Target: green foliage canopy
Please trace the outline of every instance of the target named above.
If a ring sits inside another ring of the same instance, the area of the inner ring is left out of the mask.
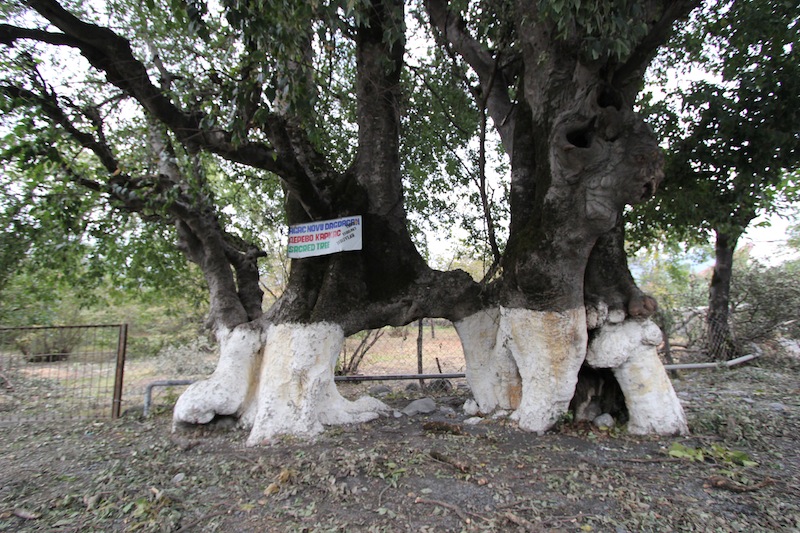
[[[654,80],[668,88],[664,98],[646,100],[643,107],[651,115],[651,123],[665,141],[667,149],[666,177],[654,201],[636,207],[628,218],[631,224],[630,237],[640,246],[663,235],[684,242],[705,242],[711,229],[738,237],[758,212],[778,210],[782,202],[796,197],[798,181],[792,172],[800,162],[800,63],[796,60],[800,36],[798,29],[800,5],[796,0],[720,0],[708,4],[694,15],[661,56],[652,72]],[[669,84],[667,78],[676,76],[685,81]]]

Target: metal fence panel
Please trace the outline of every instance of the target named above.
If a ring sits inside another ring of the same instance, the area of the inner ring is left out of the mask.
[[[50,420],[107,418],[119,415],[122,390],[122,365],[124,365],[126,325],[92,325],[83,326],[0,328],[0,422],[20,422]]]

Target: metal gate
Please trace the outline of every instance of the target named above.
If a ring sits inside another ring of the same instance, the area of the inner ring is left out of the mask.
[[[120,415],[123,375],[127,338],[127,324],[77,326],[0,328],[0,422],[23,422],[44,420],[114,418]]]

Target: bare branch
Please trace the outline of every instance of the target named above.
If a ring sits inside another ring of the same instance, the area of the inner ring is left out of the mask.
[[[283,179],[289,192],[297,198],[312,218],[319,218],[327,214],[329,210],[307,170],[299,159],[297,147],[289,152],[277,151],[264,143],[246,142],[239,145],[232,142],[230,133],[201,127],[200,122],[202,114],[194,112],[186,112],[175,106],[163,92],[151,82],[145,65],[134,56],[129,41],[109,29],[81,21],[62,7],[56,0],[30,0],[27,4],[65,33],[65,37],[59,43],[76,47],[92,66],[105,73],[111,83],[136,99],[145,110],[175,133],[180,141],[189,148],[196,146],[230,160],[272,172]],[[287,123],[279,121],[271,126],[270,131],[274,134]],[[40,34],[32,31],[25,34],[27,38],[35,38]],[[56,40],[53,35],[47,34],[42,37],[49,41]],[[8,39],[23,38],[22,34],[9,35]],[[319,162],[322,157],[315,153],[315,161]]]
[[[157,49],[153,43],[148,41],[147,45],[151,55],[153,64],[159,72],[161,89],[165,92],[171,88],[173,80],[178,79],[178,76],[175,75],[167,70],[163,62]]]
[[[490,270],[492,270],[500,263],[501,257],[501,253],[497,242],[495,228],[487,192],[486,171],[486,115],[485,108],[481,108],[480,134],[479,145],[479,163],[478,167],[479,177],[479,189],[484,218],[486,225],[487,235],[493,258],[493,264]]]
[[[97,157],[105,169],[112,174],[119,172],[119,162],[108,145],[96,139],[93,135],[79,130],[59,105],[57,97],[54,93],[48,93],[46,87],[41,87],[43,94],[38,94],[27,89],[11,85],[0,85],[0,91],[12,98],[28,101],[37,106],[57,125],[64,129],[70,136],[82,146],[92,151]]]

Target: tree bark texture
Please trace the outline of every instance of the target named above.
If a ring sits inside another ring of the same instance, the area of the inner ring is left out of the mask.
[[[730,294],[735,247],[738,240],[738,235],[723,231],[715,230],[715,261],[709,289],[709,299],[707,321],[707,348],[709,353],[714,360],[729,360],[740,354],[732,333],[730,321]]]
[[[466,23],[444,1],[428,0],[426,4],[432,23],[479,76],[481,94],[498,129],[511,162],[511,226],[500,277],[489,301],[495,306],[456,323],[467,356],[467,374],[480,411],[515,408],[514,418],[525,428],[537,432],[549,428],[567,408],[586,354],[589,327],[606,336],[639,339],[636,328],[626,333],[612,324],[646,318],[656,311],[656,302],[637,288],[627,266],[621,215],[625,205],[644,201],[653,195],[663,176],[663,156],[653,133],[633,111],[633,103],[646,63],[673,20],[689,11],[691,3],[673,3],[663,9],[649,4],[651,31],[626,63],[587,61],[577,53],[581,42],[559,43],[552,39],[557,30],[540,16],[538,2],[518,2],[514,26],[521,49],[521,66],[513,61],[519,104],[496,96],[513,69],[497,72],[499,66],[469,34]],[[661,402],[665,411],[654,426],[646,426],[639,414],[633,416],[635,431],[686,432],[682,411],[668,381],[661,381],[648,413]],[[644,373],[627,364],[610,365],[629,396],[635,397],[635,386],[647,387]],[[651,349],[646,364],[660,366]],[[548,332],[540,337],[529,330]],[[584,306],[592,310],[588,318],[584,313]]]

